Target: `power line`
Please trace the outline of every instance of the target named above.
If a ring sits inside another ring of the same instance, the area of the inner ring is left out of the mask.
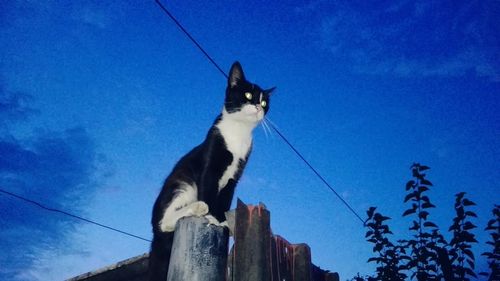
[[[271,126],[274,130],[283,140],[295,153],[312,171],[341,201],[364,225],[365,222],[361,217],[350,205],[347,201],[343,199],[327,181],[321,175],[302,155],[280,131],[272,123]],[[223,75],[227,80],[228,76],[222,69],[214,60],[194,38],[170,12],[161,2],[160,0],[155,0],[155,1],[167,16],[173,20],[176,25],[195,45],[206,57]]]
[[[202,47],[190,34],[180,23],[166,8],[159,0],[155,0],[159,7],[163,10],[165,14],[173,20],[177,27],[179,27],[184,33],[197,47],[208,59],[219,71],[220,73],[226,77],[227,80],[228,76],[222,69]]]
[[[342,198],[335,190],[311,164],[304,157],[287,139],[274,125],[275,124],[271,124],[271,126],[276,132],[284,141],[295,153],[313,172],[333,193],[337,196],[350,211],[364,224],[365,222],[358,214],[350,205],[347,201]]]
[[[151,242],[151,240],[145,238],[137,235],[132,234],[128,232],[117,229],[85,218],[69,213],[65,211],[53,208],[48,207],[36,201],[22,196],[5,190],[0,187],[0,192],[5,194],[11,196],[31,204],[48,211],[62,214],[91,224],[119,233],[138,239],[148,242]]]

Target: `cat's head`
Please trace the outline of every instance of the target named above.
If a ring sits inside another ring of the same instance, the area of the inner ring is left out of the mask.
[[[235,62],[232,66],[229,74],[224,107],[225,111],[233,118],[243,121],[254,123],[260,122],[268,111],[270,103],[270,95],[275,88],[264,90],[257,85],[246,80],[241,66],[239,62]]]

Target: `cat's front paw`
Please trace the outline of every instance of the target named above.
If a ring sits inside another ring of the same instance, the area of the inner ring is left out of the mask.
[[[208,224],[210,225],[214,225],[219,226],[220,223],[219,222],[216,218],[209,214],[210,215],[207,215],[203,216],[208,220]]]
[[[219,226],[229,228],[229,225],[227,220],[222,222],[221,223],[220,221]]]
[[[190,215],[197,216],[203,216],[207,214],[209,210],[209,208],[207,204],[205,202],[201,201],[196,201],[198,202],[195,202],[190,205],[189,206],[190,211]]]

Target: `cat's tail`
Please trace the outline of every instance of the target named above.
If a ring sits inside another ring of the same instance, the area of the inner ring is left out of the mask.
[[[155,233],[153,239],[151,246],[151,250],[149,258],[149,281],[165,281],[167,277],[168,269],[170,258],[173,241],[174,232],[164,232],[159,234]]]

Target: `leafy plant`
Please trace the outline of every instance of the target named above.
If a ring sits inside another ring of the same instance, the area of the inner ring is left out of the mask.
[[[488,265],[490,269],[490,273],[483,272],[479,274],[488,277],[488,281],[500,280],[500,205],[495,205],[492,211],[494,218],[489,221],[485,230],[490,232],[491,239],[493,240],[486,243],[493,247],[492,252],[486,252],[481,255],[486,256],[488,261]]]
[[[466,192],[457,193],[454,207],[456,215],[449,229],[453,235],[449,244],[440,232],[438,226],[429,219],[429,210],[435,207],[431,202],[427,194],[432,184],[426,177],[425,171],[431,168],[416,163],[411,166],[412,179],[407,182],[406,187],[407,194],[404,199],[404,203],[409,204],[409,208],[403,212],[403,217],[413,217],[411,228],[412,234],[409,240],[398,240],[396,244],[392,243],[388,237],[392,234],[387,223],[390,218],[376,212],[376,207],[370,207],[367,212],[368,217],[365,223],[367,241],[373,244],[372,250],[377,255],[367,260],[377,264],[375,276],[362,276],[358,275],[349,280],[354,281],[396,280],[401,281],[411,279],[419,281],[436,281],[440,280],[449,281],[468,281],[472,278],[477,278],[474,272],[475,258],[471,249],[473,244],[478,242],[471,231],[477,227],[470,220],[478,215],[468,209],[476,204],[465,197]],[[494,219],[490,220],[485,230],[489,231],[493,241],[486,242],[493,247],[493,251],[481,254],[488,258],[490,273],[483,272],[479,275],[489,276],[489,281],[500,280],[500,205],[495,205],[493,211]]]
[[[453,232],[453,237],[450,243],[451,250],[449,252],[451,259],[454,280],[461,281],[466,281],[470,280],[467,276],[477,277],[473,270],[474,270],[474,264],[475,260],[473,252],[471,251],[472,243],[477,243],[474,234],[469,231],[477,227],[468,219],[472,217],[478,217],[475,213],[465,209],[468,207],[476,205],[476,204],[465,197],[466,192],[457,193],[454,207],[456,212],[456,216],[453,220],[453,223],[448,230]]]
[[[359,271],[356,276],[346,281],[376,281],[378,280],[373,277],[369,276],[360,276]]]
[[[367,262],[375,262],[379,265],[376,270],[377,271],[376,280],[401,281],[405,279],[406,275],[401,272],[405,268],[399,263],[403,258],[400,254],[401,252],[405,254],[403,247],[394,245],[387,237],[387,235],[392,234],[388,226],[384,222],[391,218],[384,216],[377,212],[375,207],[370,207],[367,213],[368,217],[364,224],[369,229],[366,234],[367,241],[374,244],[373,248],[373,252],[378,254],[376,257],[369,258]]]
[[[424,171],[429,170],[429,167],[416,163],[411,166],[413,180],[407,181],[406,188],[407,194],[404,200],[405,203],[409,202],[412,206],[404,212],[403,216],[413,215],[417,217],[412,221],[412,225],[409,229],[416,233],[412,236],[416,239],[406,241],[406,245],[411,251],[409,261],[406,265],[407,269],[413,271],[411,278],[415,278],[419,281],[430,280],[439,280],[442,276],[438,263],[438,243],[446,242],[438,231],[437,225],[428,219],[429,213],[428,209],[436,207],[431,202],[429,198],[426,194],[432,184],[425,176]]]

